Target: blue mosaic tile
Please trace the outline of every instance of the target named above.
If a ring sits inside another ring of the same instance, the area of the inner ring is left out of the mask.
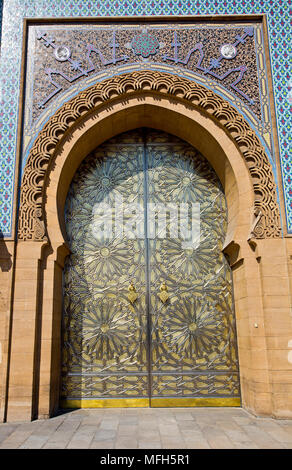
[[[0,51],[1,49],[1,42],[2,26],[2,21],[3,5],[3,0],[0,0]]]
[[[291,145],[291,106],[292,102],[291,81],[289,66],[289,59],[291,55],[291,32],[289,18],[291,14],[291,0],[199,0],[195,1],[183,0],[152,0],[148,1],[130,0],[101,0],[97,1],[67,0],[4,0],[2,28],[1,61],[0,77],[2,90],[0,114],[0,228],[5,236],[11,235],[12,219],[13,190],[15,167],[16,139],[19,93],[21,49],[23,18],[43,17],[52,18],[60,17],[117,16],[184,15],[263,14],[267,14],[274,89],[282,174],[285,198],[286,216],[288,231],[292,234],[292,168]]]

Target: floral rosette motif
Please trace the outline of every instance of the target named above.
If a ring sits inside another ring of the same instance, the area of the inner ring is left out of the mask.
[[[137,327],[134,321],[131,310],[126,306],[112,299],[105,298],[88,304],[83,317],[83,349],[84,353],[97,359],[111,359],[116,355],[120,355],[125,352],[130,353],[128,344],[132,344],[136,347],[137,341],[130,341],[137,334]]]
[[[183,354],[188,358],[195,357],[199,358],[208,356],[212,351],[218,354],[222,335],[222,331],[224,328],[224,322],[221,315],[220,317],[215,309],[215,305],[210,302],[206,301],[201,302],[193,298],[188,299],[184,298],[174,303],[172,307],[172,313],[170,317],[164,319],[162,323],[161,330],[164,340],[174,352]]]
[[[134,37],[134,38],[131,43],[131,46],[135,55],[140,55],[145,58],[149,57],[149,55],[154,55],[156,54],[159,47],[159,43],[157,39],[153,36],[148,33],[142,33],[139,35]]]

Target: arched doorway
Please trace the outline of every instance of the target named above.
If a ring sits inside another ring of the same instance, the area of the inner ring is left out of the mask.
[[[66,225],[71,253],[66,262],[64,272],[63,354],[61,402],[62,406],[183,406],[212,405],[235,406],[240,404],[238,365],[231,271],[222,251],[227,229],[227,209],[224,192],[215,171],[204,157],[190,145],[173,135],[147,128],[141,128],[117,136],[100,146],[82,162],[71,184],[66,203]]]
[[[266,254],[278,250],[285,260],[285,246],[280,238],[279,207],[275,200],[275,183],[271,166],[256,134],[242,116],[224,100],[199,85],[179,77],[143,71],[116,77],[94,85],[67,103],[52,117],[39,134],[25,166],[21,189],[15,276],[25,280],[15,283],[14,289],[11,363],[7,396],[7,420],[19,419],[19,414],[29,420],[32,416],[45,417],[52,416],[60,405],[61,326],[63,293],[62,282],[64,262],[68,252],[64,219],[64,207],[70,184],[81,162],[96,147],[119,133],[146,126],[174,134],[195,147],[210,162],[221,182],[228,206],[228,227],[223,251],[228,255],[233,274],[242,406],[260,415],[276,414],[286,416],[286,394],[283,403],[273,399],[274,387],[271,381],[274,373],[271,368],[268,330],[276,335],[278,324],[270,322],[269,303],[264,302],[266,294],[276,303],[278,294],[278,277],[273,284],[265,281],[265,275],[274,277],[274,266]],[[14,339],[19,335],[26,338],[19,350]],[[260,207],[260,212],[255,219],[255,209]],[[27,309],[24,320],[23,305]],[[284,261],[282,268],[287,269]],[[26,283],[29,277],[29,289]]]

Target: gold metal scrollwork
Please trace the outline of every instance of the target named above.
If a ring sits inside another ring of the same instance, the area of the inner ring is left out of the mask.
[[[168,300],[169,296],[168,291],[168,287],[166,285],[165,281],[161,284],[160,288],[160,292],[159,295],[161,301],[164,303]]]
[[[129,293],[128,294],[128,299],[132,304],[137,300],[138,296],[136,292],[136,290],[134,286],[132,280],[128,288]]]

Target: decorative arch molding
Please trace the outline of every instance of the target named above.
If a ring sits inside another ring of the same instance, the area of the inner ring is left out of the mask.
[[[256,218],[250,235],[255,238],[277,238],[281,236],[280,212],[277,197],[276,185],[271,164],[259,139],[254,131],[239,112],[221,97],[199,84],[184,78],[165,73],[150,71],[140,71],[125,74],[107,79],[90,87],[63,105],[49,120],[39,134],[29,154],[24,170],[22,181],[20,199],[18,234],[18,239],[41,241],[46,239],[46,230],[44,212],[45,181],[50,162],[53,160],[56,147],[61,141],[67,131],[87,115],[116,99],[126,97],[130,95],[149,92],[183,101],[212,118],[220,127],[224,128],[226,132],[237,145],[244,159],[250,174],[254,191],[254,213]]]

